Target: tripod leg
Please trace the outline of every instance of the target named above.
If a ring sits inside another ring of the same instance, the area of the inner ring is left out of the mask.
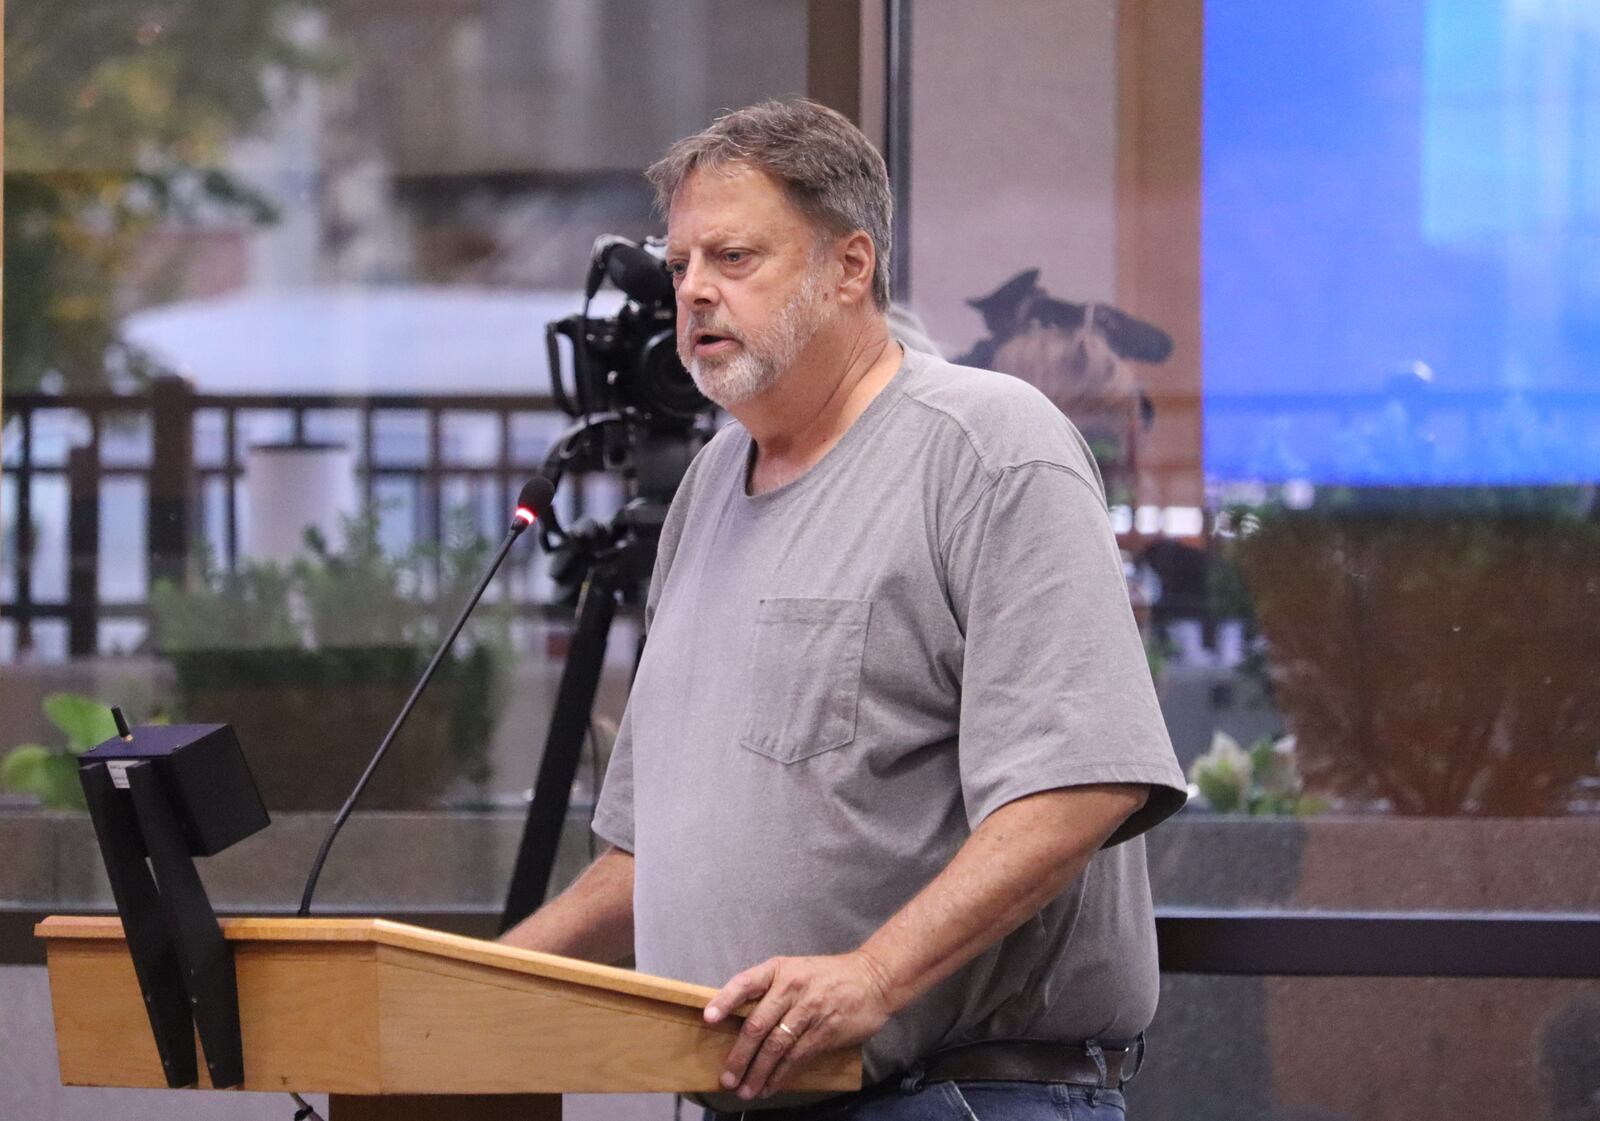
[[[194,1031],[177,945],[167,924],[158,891],[144,858],[145,849],[135,814],[127,799],[119,793],[105,764],[93,763],[80,768],[80,779],[117,907],[168,1085],[176,1089],[196,1084],[198,1076]]]
[[[135,811],[182,967],[212,1086],[220,1090],[243,1083],[242,1043],[234,962],[182,834],[181,829],[151,764],[141,763],[128,767],[129,786]]]
[[[503,932],[537,909],[545,897],[569,803],[571,788],[592,717],[593,705],[603,667],[605,651],[616,608],[617,590],[596,571],[584,586],[574,634],[558,688],[557,698],[500,928]]]

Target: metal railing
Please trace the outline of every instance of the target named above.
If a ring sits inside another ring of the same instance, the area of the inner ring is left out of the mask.
[[[240,503],[235,484],[244,477],[242,413],[271,412],[286,420],[288,443],[305,443],[309,416],[342,413],[355,414],[358,476],[363,498],[370,507],[383,480],[408,480],[416,496],[416,538],[441,545],[445,527],[444,484],[447,479],[466,479],[491,486],[506,509],[528,473],[537,469],[543,454],[518,454],[513,422],[523,416],[559,419],[553,400],[546,395],[450,394],[211,394],[195,392],[181,377],[158,377],[145,394],[12,394],[4,400],[8,445],[3,471],[13,487],[12,591],[0,604],[0,618],[15,621],[18,651],[31,649],[36,620],[66,620],[69,656],[94,654],[102,620],[148,617],[148,598],[100,602],[101,493],[108,479],[141,479],[146,495],[147,589],[160,579],[183,580],[202,528],[213,530],[221,563],[231,568],[240,560]],[[42,600],[35,592],[36,533],[34,504],[37,481],[64,478],[67,490],[66,597]],[[492,460],[451,461],[442,434],[453,414],[490,415],[498,428],[498,450]],[[383,415],[409,413],[423,417],[425,451],[416,461],[385,457],[376,433]],[[108,424],[148,423],[149,449],[145,462],[108,462],[101,451]],[[80,418],[82,438],[58,457],[42,461],[37,438],[41,417],[54,413]],[[202,417],[221,423],[221,455],[197,456],[196,426]],[[201,527],[203,497],[221,483],[221,526]],[[581,485],[572,498],[581,504]]]

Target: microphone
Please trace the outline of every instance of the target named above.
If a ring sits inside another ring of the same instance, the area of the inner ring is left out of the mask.
[[[366,786],[475,607],[518,537],[539,518],[548,515],[555,490],[554,484],[543,476],[534,476],[521,489],[507,533],[485,572],[430,662],[358,781],[336,816],[320,847],[307,880],[297,915],[302,918],[309,915],[314,890],[333,842]]]
[[[585,302],[590,301],[598,291],[603,279],[607,278],[630,299],[642,304],[672,304],[675,297],[671,279],[660,259],[634,242],[618,235],[603,235],[595,240],[585,286]]]
[[[524,484],[519,493],[511,524],[508,533],[513,537],[518,536],[537,520],[548,518],[556,487],[547,477],[537,475]],[[490,570],[491,577],[494,570],[493,565]]]
[[[605,253],[605,272],[612,282],[630,298],[642,304],[672,304],[676,298],[673,285],[662,261],[646,250],[630,242],[623,242],[610,246]]]

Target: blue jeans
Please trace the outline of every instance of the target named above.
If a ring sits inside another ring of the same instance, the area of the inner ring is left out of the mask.
[[[1125,1121],[1125,1104],[1122,1092],[1063,1083],[981,1082],[942,1082],[926,1084],[909,1093],[898,1088],[838,1106],[820,1103],[815,1112],[816,1121]],[[761,1113],[752,1109],[748,1114],[749,1121],[760,1121]],[[707,1121],[718,1116],[708,1111]]]

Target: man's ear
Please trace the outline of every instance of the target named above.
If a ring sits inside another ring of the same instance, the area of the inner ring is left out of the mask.
[[[864,230],[857,230],[835,242],[835,260],[842,266],[842,275],[838,293],[838,300],[841,306],[856,306],[872,300],[873,279],[876,260],[875,248],[869,235]]]

